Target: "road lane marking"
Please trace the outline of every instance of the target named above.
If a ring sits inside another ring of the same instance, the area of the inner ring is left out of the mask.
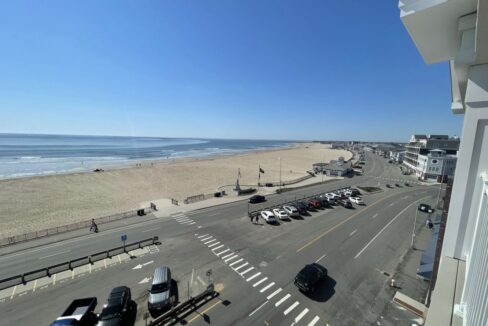
[[[249,317],[250,317],[255,313],[266,304],[269,302],[267,301],[265,302],[258,307],[252,312],[251,313],[250,315],[249,313]]]
[[[215,250],[217,250],[223,247],[224,247],[224,245],[220,245],[220,246],[213,248],[212,251],[214,251],[215,254]]]
[[[231,253],[226,255],[220,258],[225,259],[233,255],[235,253]]]
[[[37,284],[37,278],[34,282],[33,288],[33,292],[35,292]]]
[[[189,320],[187,323],[188,324],[192,322],[200,317],[204,317],[206,313],[212,309],[216,306],[222,302],[219,300],[211,306],[207,308],[201,312],[195,311],[199,314],[198,315]]]
[[[395,204],[393,203],[392,203],[387,206],[390,207],[391,207]]]
[[[213,238],[213,236],[211,236],[201,239],[202,242],[207,240]]]
[[[107,267],[106,259],[103,259],[105,270]]]
[[[285,316],[292,311],[295,307],[299,305],[299,302],[298,301],[294,301],[296,302],[294,303],[284,311],[284,314]]]
[[[54,274],[53,277],[53,285],[57,284],[56,283],[56,278],[57,274]],[[90,263],[89,266],[91,265]]]
[[[13,299],[14,296],[17,288],[17,286],[14,286],[12,293],[10,297],[10,299]]]
[[[51,257],[62,254],[71,252],[71,250],[67,250],[59,252],[44,256],[38,258],[39,260]]]
[[[377,217],[378,215],[378,213],[374,214],[372,217],[373,219]]]
[[[355,230],[352,232],[351,232],[349,236],[353,236],[357,231],[357,229]]]
[[[236,264],[244,260],[243,258],[238,259],[240,260],[235,261],[230,264],[229,263],[229,267],[231,267]]]
[[[209,214],[206,216],[210,217],[218,215],[220,215],[220,212],[216,212],[216,213]]]
[[[260,290],[260,293],[262,293],[269,289],[270,288],[276,283],[274,282],[273,282],[269,284]]]
[[[218,256],[219,256],[224,253],[229,251],[231,249],[227,249],[223,251],[218,253],[214,253]],[[218,249],[219,248],[215,248],[214,250]]]
[[[208,247],[210,248],[216,245],[219,245],[220,243],[221,242],[217,242],[210,244]]]
[[[276,308],[277,307],[280,305],[285,301],[292,295],[288,294],[286,295],[275,304]]]
[[[234,269],[235,272],[236,270],[236,272],[243,267],[249,264],[248,263],[247,261],[246,263],[245,263],[242,265]]]
[[[208,236],[208,234],[204,234],[206,235],[201,235],[197,237],[200,239],[204,237]]]
[[[274,296],[282,291],[282,288],[280,288],[278,289],[267,297],[268,301],[269,300],[274,297]]]
[[[202,244],[208,245],[207,244],[218,240],[214,239],[213,239],[208,241],[207,241]]]
[[[185,216],[186,217],[178,217],[174,219],[179,222],[181,221],[190,220],[191,220],[191,219]]]
[[[374,240],[380,236],[382,232],[388,228],[395,220],[409,208],[417,202],[424,199],[425,198],[422,198],[412,203],[406,207],[401,211],[387,224],[366,244],[366,246],[353,258],[356,259],[372,244]]]
[[[233,257],[228,258],[225,260],[223,261],[226,263],[229,261],[234,259],[238,257],[237,253],[236,255],[231,256]]]
[[[197,223],[195,222],[191,222],[191,223],[186,224],[188,225],[192,225]]]
[[[294,322],[295,320],[295,323],[298,323],[303,317],[304,316],[308,313],[309,309],[307,308],[306,308],[295,318]]]
[[[247,269],[243,272],[239,274],[241,275],[242,276],[250,271],[254,269],[254,267],[251,267]]]
[[[156,229],[160,229],[158,228],[152,228],[154,229],[150,229],[141,231],[141,233],[146,233],[155,231]]]
[[[255,287],[264,282],[268,279],[268,277],[264,277],[264,278],[254,284],[253,283],[253,287]]]
[[[197,278],[200,283],[205,286],[206,284],[198,274]]]
[[[252,280],[262,274],[260,273],[262,272],[259,272],[255,274],[247,279],[246,278],[246,282],[248,282]]]
[[[195,224],[195,222],[191,220],[183,222],[182,222],[179,224],[186,225],[190,225]]]
[[[324,254],[316,260],[315,263],[317,263],[322,259],[325,257],[326,257],[327,254]]]
[[[358,211],[352,215],[329,229],[323,233],[314,238],[305,244],[296,251],[297,253],[301,251],[309,246],[319,240],[323,237],[336,229],[358,215],[359,214],[364,213],[364,211],[369,209],[382,202],[385,200],[395,196],[397,196],[397,194],[393,194],[391,195],[383,198],[371,204],[366,208],[363,210]],[[410,191],[413,192],[417,190],[415,190]]]

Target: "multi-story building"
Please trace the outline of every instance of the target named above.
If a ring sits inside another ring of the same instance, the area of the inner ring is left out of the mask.
[[[459,148],[460,140],[456,137],[450,137],[446,135],[421,135],[415,134],[410,137],[410,142],[405,146],[406,150],[403,160],[403,163],[409,172],[415,173],[417,177],[423,180],[443,180],[448,176],[454,174],[454,169],[450,172],[452,167],[455,168],[456,154]],[[449,164],[447,169],[445,165],[439,166],[439,164],[445,162]],[[441,150],[442,152],[438,152],[430,153],[434,150]],[[434,159],[432,155],[438,156]],[[454,161],[454,167],[452,165]]]
[[[404,156],[406,152],[407,151],[401,150],[394,150],[389,152],[389,158],[394,161],[398,163],[403,163]]]
[[[434,277],[431,284],[431,298],[425,322],[426,326],[448,325],[488,326],[488,74],[488,0],[399,0],[400,18],[426,63],[449,62],[451,87],[451,111],[456,114],[463,114],[464,118],[455,176],[448,208],[443,214],[439,236],[441,252],[436,252],[434,263]]]

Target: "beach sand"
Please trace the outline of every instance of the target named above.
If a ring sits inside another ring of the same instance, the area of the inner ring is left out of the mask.
[[[330,149],[329,145],[314,143],[309,144],[295,144],[285,149],[259,151],[235,155],[201,159],[188,159],[153,162],[142,162],[142,166],[114,169],[98,173],[91,172],[5,180],[0,180],[0,238],[96,218],[139,208],[141,203],[164,198],[175,198],[183,205],[183,199],[189,196],[216,192],[219,186],[236,184],[238,168],[241,174],[240,185],[256,185],[258,180],[258,165],[266,172],[261,175],[261,183],[279,181],[280,157],[282,168],[282,181],[291,180],[307,175],[306,171],[312,169],[312,164],[318,162],[327,162],[342,155],[347,161],[352,155],[348,151]]]

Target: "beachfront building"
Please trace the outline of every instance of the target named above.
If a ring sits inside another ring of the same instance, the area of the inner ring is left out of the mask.
[[[338,160],[332,160],[328,163],[317,163],[313,164],[313,168],[314,172],[319,173],[325,174],[328,176],[346,176],[353,172],[352,167],[351,161],[345,161],[343,157],[339,157]]]
[[[389,158],[394,161],[401,164],[402,162],[403,164],[403,159],[406,152],[407,151],[401,150],[393,150],[389,152]]]
[[[434,263],[433,276],[431,282],[431,298],[425,321],[425,326],[449,325],[488,326],[488,116],[488,0],[400,0],[399,5],[401,19],[421,55],[427,63],[449,62],[451,86],[451,109],[454,114],[464,114],[463,127],[451,197],[446,196],[447,209],[442,215],[438,249]],[[438,145],[431,149],[444,149]]]
[[[416,170],[418,174],[417,175],[420,180],[442,182],[446,182],[448,177],[454,176],[455,168],[456,168],[457,156],[455,155],[446,154],[445,150],[435,149],[429,151],[427,155],[418,155],[418,165]]]
[[[454,159],[459,148],[460,141],[458,137],[450,137],[447,135],[423,135],[415,134],[411,136],[409,143],[404,147],[406,149],[403,160],[403,164],[408,172],[415,173],[415,175],[423,180],[431,179],[432,174],[427,173],[429,172],[444,172],[442,168],[438,171],[432,170],[439,167],[433,165],[438,163],[436,162],[433,163],[436,159],[429,160],[429,155],[432,150],[442,150],[444,155],[451,163]],[[426,173],[428,174],[429,178],[428,179]]]

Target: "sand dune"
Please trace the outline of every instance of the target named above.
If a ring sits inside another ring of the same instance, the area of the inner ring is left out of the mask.
[[[331,160],[343,155],[348,160],[352,153],[342,150],[334,150],[323,144],[299,144],[286,149],[255,152],[223,157],[202,159],[190,159],[151,164],[146,162],[140,167],[123,168],[97,173],[82,173],[7,180],[0,181],[0,238],[76,222],[138,208],[141,203],[162,198],[174,198],[181,201],[188,196],[215,192],[218,187],[235,183],[238,169],[241,171],[241,185],[256,184],[258,180],[258,165],[266,172],[261,175],[261,182],[279,181],[280,157],[282,166],[282,181],[290,180],[306,175],[306,171],[311,169],[313,163]]]

